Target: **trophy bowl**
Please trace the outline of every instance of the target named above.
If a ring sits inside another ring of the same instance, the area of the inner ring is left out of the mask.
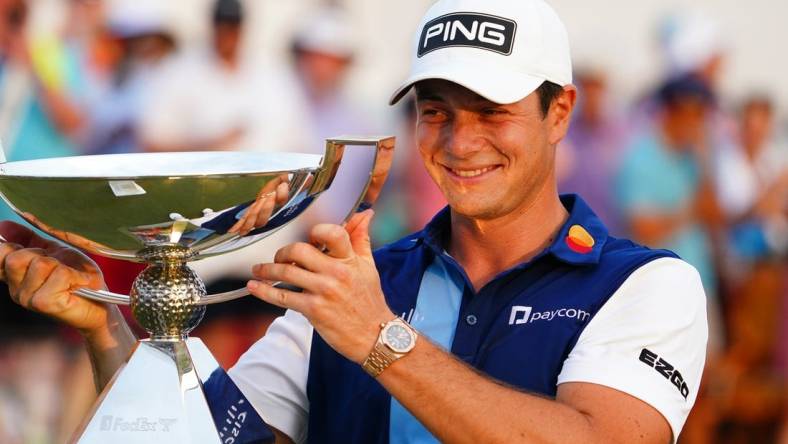
[[[0,195],[18,215],[42,231],[81,250],[118,259],[148,264],[136,279],[129,295],[82,288],[73,293],[100,302],[130,305],[134,317],[151,337],[140,341],[128,361],[101,394],[92,414],[76,434],[75,442],[85,443],[182,442],[186,443],[223,442],[221,428],[213,422],[201,385],[219,366],[200,340],[187,335],[202,320],[207,305],[248,295],[246,289],[208,296],[202,281],[186,263],[240,249],[269,236],[302,214],[335,180],[348,146],[362,146],[367,159],[345,219],[374,203],[387,176],[393,155],[394,139],[390,137],[340,137],[327,140],[324,155],[291,153],[211,152],[149,153],[85,156],[0,163]],[[138,433],[140,420],[147,433]]]
[[[327,156],[292,153],[192,152],[82,156],[6,163],[0,167],[0,193],[18,214],[43,231],[82,250],[118,259],[145,262],[148,250],[166,246],[188,249],[193,260],[238,249],[267,236],[303,211],[305,199],[318,195],[329,186],[342,154],[332,150]],[[281,216],[276,225],[261,226],[250,235],[241,236],[228,232],[233,225],[247,215],[256,201],[272,197],[279,183],[286,184],[287,191],[284,201],[280,199],[270,216]]]

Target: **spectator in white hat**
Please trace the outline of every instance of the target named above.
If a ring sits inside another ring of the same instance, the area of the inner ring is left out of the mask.
[[[324,7],[318,9],[305,18],[293,37],[290,50],[296,77],[300,86],[296,100],[305,106],[304,114],[300,116],[301,130],[306,136],[309,143],[307,151],[322,155],[325,139],[344,134],[374,134],[378,132],[367,111],[347,94],[346,82],[357,55],[356,35],[353,31],[353,23],[344,10],[337,7]],[[336,179],[332,186],[310,210],[309,214],[313,221],[340,221],[344,218],[353,199],[353,195],[368,168],[363,159],[349,152],[342,162],[345,170]]]
[[[107,23],[110,33],[118,40],[121,53],[116,63],[111,83],[91,111],[90,123],[91,133],[86,144],[86,150],[90,153],[109,153],[132,152],[141,150],[139,135],[136,127],[149,95],[148,85],[157,75],[164,62],[172,55],[176,47],[175,37],[171,27],[168,11],[163,4],[154,0],[135,0],[115,3],[109,9],[107,16]]]

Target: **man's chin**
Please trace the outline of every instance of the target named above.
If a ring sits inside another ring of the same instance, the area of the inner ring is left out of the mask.
[[[494,219],[503,215],[502,209],[488,201],[483,203],[477,202],[456,202],[448,201],[453,214],[469,219],[484,220]]]

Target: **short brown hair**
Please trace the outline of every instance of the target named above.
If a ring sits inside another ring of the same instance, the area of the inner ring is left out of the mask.
[[[545,81],[535,90],[540,100],[540,106],[543,118],[545,118],[553,101],[563,93],[563,87],[550,81]]]

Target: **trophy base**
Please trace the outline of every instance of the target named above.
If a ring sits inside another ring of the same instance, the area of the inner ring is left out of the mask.
[[[219,366],[202,341],[196,338],[190,338],[184,341],[166,341],[144,340],[139,342],[126,364],[121,367],[99,397],[86,421],[77,432],[72,442],[82,444],[137,444],[164,443],[217,444],[221,442],[202,389],[202,384]]]

